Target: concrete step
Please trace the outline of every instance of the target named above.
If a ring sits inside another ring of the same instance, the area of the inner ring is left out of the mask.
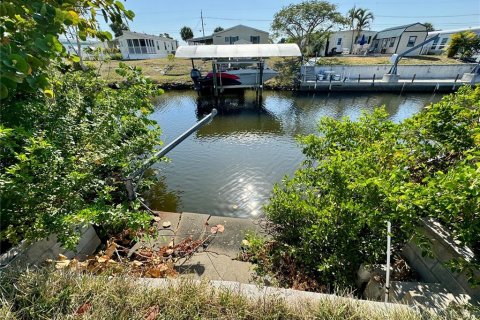
[[[464,304],[471,301],[471,297],[465,294],[455,295],[450,292],[438,283],[405,282],[396,281],[392,281],[389,298],[390,301],[404,304],[421,306],[428,309],[435,310],[445,310],[451,303]]]

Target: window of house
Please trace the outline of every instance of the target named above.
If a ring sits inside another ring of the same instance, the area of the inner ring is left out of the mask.
[[[373,36],[369,36],[368,39],[367,44],[370,44],[372,37]]]
[[[431,47],[434,51],[436,47],[440,38],[437,37],[437,39],[436,37],[434,41],[433,39],[432,46],[433,47]]]
[[[440,50],[444,48],[448,40],[448,38],[442,38],[441,42],[438,49]]]
[[[413,47],[415,44],[417,37],[418,36],[410,36],[407,44],[407,47]]]
[[[342,38],[338,38],[337,41],[337,45],[341,45],[342,43]]]
[[[390,47],[394,47],[395,42],[396,38],[397,37],[394,37],[390,38],[389,48]]]
[[[132,40],[133,44],[134,50],[136,54],[140,54],[141,52],[140,44],[138,39],[134,39]]]
[[[134,54],[135,53],[135,49],[133,43],[134,42],[130,39],[127,39],[127,42],[128,50],[130,54]]]
[[[166,42],[163,42],[165,51],[167,50]]]
[[[159,42],[157,40],[156,42],[157,46],[157,50],[160,50]]]
[[[232,44],[240,39],[239,38],[238,36],[232,37],[233,36],[229,37],[225,37],[225,42],[229,44]]]
[[[250,36],[250,42],[254,44],[259,44],[260,42],[260,36]]]

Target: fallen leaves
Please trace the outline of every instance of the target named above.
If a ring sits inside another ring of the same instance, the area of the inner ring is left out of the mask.
[[[218,232],[223,233],[225,229],[223,225],[218,224],[218,225],[211,227],[210,231],[211,231],[212,234],[216,234]]]
[[[225,226],[218,224],[210,228],[210,235],[206,231],[199,239],[195,240],[190,236],[177,243],[172,241],[156,250],[154,246],[147,247],[141,246],[132,251],[132,248],[123,246],[126,243],[132,246],[132,241],[128,239],[133,235],[129,232],[122,232],[117,238],[113,238],[106,242],[105,250],[99,252],[94,256],[87,257],[84,261],[80,261],[78,258],[68,259],[68,257],[60,254],[55,262],[51,260],[49,262],[54,263],[56,269],[63,269],[74,270],[80,272],[87,272],[96,274],[108,271],[111,275],[127,273],[132,276],[156,278],[173,277],[177,276],[178,274],[174,267],[177,262],[181,259],[188,260],[196,252],[201,248],[206,249],[217,234],[225,232]],[[171,226],[170,221],[165,221],[162,227],[167,228]],[[147,229],[144,234],[147,239],[153,230]],[[79,312],[84,313],[84,309],[88,307],[86,304]],[[208,230],[208,222],[205,226],[205,231]]]
[[[77,309],[76,313],[77,315],[81,315],[87,312],[91,309],[92,305],[88,302],[83,304]]]
[[[147,311],[146,315],[144,319],[147,320],[152,320],[156,319],[157,315],[159,314],[160,310],[158,306],[151,306]]]

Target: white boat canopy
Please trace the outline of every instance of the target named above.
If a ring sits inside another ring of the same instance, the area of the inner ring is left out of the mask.
[[[297,44],[235,44],[233,45],[210,45],[188,46],[180,46],[177,48],[175,56],[178,58],[201,59],[224,58],[256,58],[301,56],[301,52]]]

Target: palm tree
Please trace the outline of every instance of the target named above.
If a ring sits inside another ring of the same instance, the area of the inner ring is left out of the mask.
[[[353,50],[353,46],[355,39],[356,35],[359,35],[361,31],[366,29],[366,28],[370,27],[371,22],[374,20],[374,14],[367,9],[363,8],[356,8],[355,6],[347,12],[347,18],[350,24],[352,31],[352,39],[350,51],[351,53]]]
[[[359,8],[357,14],[356,21],[357,19],[356,31],[357,29],[358,34],[363,30],[370,27],[371,22],[373,22],[374,18],[374,16],[372,12],[371,12],[367,9]]]
[[[350,50],[351,53],[353,49],[353,44],[354,40],[355,32],[354,28],[356,19],[357,19],[359,8],[357,9],[354,5],[354,7],[350,9],[347,13],[347,20],[349,24],[349,26],[352,31],[352,40]]]

